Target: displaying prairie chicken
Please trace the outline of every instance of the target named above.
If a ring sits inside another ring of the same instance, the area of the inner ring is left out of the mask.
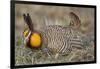
[[[72,12],[70,14],[72,17],[73,18],[69,26],[70,27],[65,27],[58,25],[50,25],[46,26],[40,31],[34,30],[34,22],[33,24],[31,18],[29,14],[25,14],[23,15],[24,17],[25,23],[28,25],[29,29],[26,29],[24,32],[25,42],[27,45],[29,47],[34,49],[35,48],[40,48],[50,56],[51,56],[51,54],[55,55],[55,58],[58,57],[59,54],[69,54],[71,51],[73,47],[80,48],[82,48],[82,44],[83,45],[80,33],[76,30],[73,30],[79,28],[80,24],[80,20],[77,15]],[[76,20],[76,22],[72,22],[74,21]],[[74,26],[75,24],[75,28]]]

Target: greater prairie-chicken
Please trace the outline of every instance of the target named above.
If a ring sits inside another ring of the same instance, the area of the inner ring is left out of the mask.
[[[72,23],[76,23],[74,22],[73,21],[77,20],[75,21],[79,23],[77,23],[78,27],[81,26],[79,25],[78,24],[80,24],[80,21],[77,15],[76,15],[72,12],[69,14],[75,19],[73,19],[69,27],[65,27],[58,25],[50,25],[46,26],[40,31],[38,31],[34,30],[34,22],[33,24],[31,18],[29,14],[24,14],[23,17],[24,15],[24,19],[29,28],[29,29],[24,31],[25,43],[26,41],[27,46],[31,47],[32,48],[39,48],[41,47],[43,51],[44,51],[49,55],[54,54],[52,55],[56,55],[55,57],[59,54],[69,54],[71,51],[73,47],[82,48],[82,44],[83,45],[80,33],[76,30],[74,30],[74,28],[71,27],[74,27],[74,25]],[[76,29],[77,28],[76,24],[75,27]]]

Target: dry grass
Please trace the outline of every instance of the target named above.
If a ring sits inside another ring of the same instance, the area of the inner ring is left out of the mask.
[[[16,64],[17,65],[24,65],[39,64],[54,63],[62,63],[66,62],[64,63],[69,62],[74,62],[89,61],[93,61],[94,59],[94,45],[95,44],[91,43],[91,46],[87,46],[83,49],[79,50],[81,49],[73,49],[71,53],[67,55],[62,55],[64,56],[58,55],[60,56],[56,59],[53,59],[45,54],[46,53],[43,53],[41,49],[35,50],[36,49],[31,49],[21,43],[20,46],[18,42],[17,41],[18,45],[16,45],[15,50],[16,54],[15,52],[16,58],[15,56]]]

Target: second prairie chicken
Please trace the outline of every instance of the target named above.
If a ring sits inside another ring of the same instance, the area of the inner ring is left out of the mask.
[[[29,28],[29,29],[24,31],[25,43],[26,43],[28,47],[30,47],[34,49],[35,48],[42,48],[42,50],[48,54],[50,56],[51,54],[55,55],[62,54],[69,54],[71,51],[73,47],[82,48],[83,43],[82,42],[81,35],[77,30],[73,30],[76,28],[77,28],[77,26],[74,28],[73,29],[73,25],[71,25],[72,23],[68,26],[70,27],[65,27],[58,25],[50,25],[46,26],[40,31],[34,30],[34,22],[33,24],[31,18],[29,14],[24,14],[23,17],[24,15],[24,19]],[[79,22],[80,25],[80,22],[78,17],[72,12],[71,13],[70,12],[71,16],[75,17],[75,19],[72,21],[73,23],[76,23],[74,22],[73,21],[78,20],[76,22]],[[78,27],[80,26],[79,25],[77,23]]]

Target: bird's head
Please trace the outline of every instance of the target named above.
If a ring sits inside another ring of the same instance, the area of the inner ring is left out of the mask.
[[[23,33],[24,39],[24,43],[28,45],[27,46],[31,47],[32,48],[40,48],[40,47],[42,43],[42,39],[40,33],[34,30],[34,25],[33,24],[35,23],[32,23],[32,20],[29,14],[27,13],[28,14],[23,14],[23,16],[24,20],[28,27],[28,29],[25,29]]]

